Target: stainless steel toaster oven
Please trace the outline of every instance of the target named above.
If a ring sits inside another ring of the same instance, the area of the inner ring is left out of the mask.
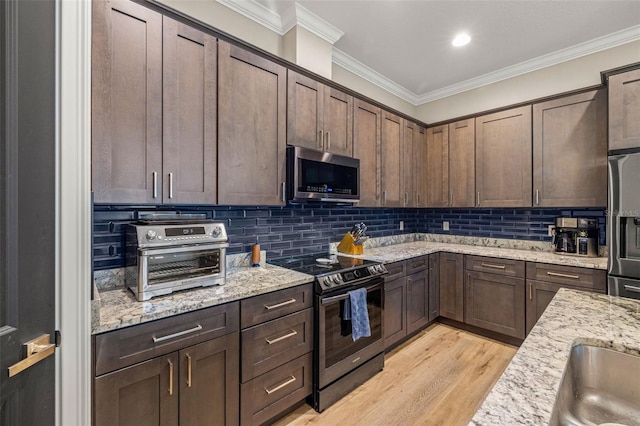
[[[129,225],[126,234],[126,264],[125,283],[139,301],[144,301],[156,296],[169,294],[175,291],[198,287],[224,284],[226,279],[226,249],[228,245],[228,238],[224,224],[206,220],[202,221],[183,223],[149,221]]]

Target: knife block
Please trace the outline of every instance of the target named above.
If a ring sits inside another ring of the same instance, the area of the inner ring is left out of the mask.
[[[345,235],[337,247],[338,252],[349,254],[363,254],[363,245],[353,245],[354,241],[355,241],[353,237],[350,233],[346,233]]]

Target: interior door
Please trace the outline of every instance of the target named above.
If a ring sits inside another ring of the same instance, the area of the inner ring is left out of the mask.
[[[34,355],[27,362],[24,343],[48,334],[53,342],[55,333],[55,201],[56,185],[55,148],[56,14],[54,1],[29,1],[7,0],[0,3],[0,141],[0,425],[53,425],[55,418],[55,380],[54,347],[42,343],[33,348]]]

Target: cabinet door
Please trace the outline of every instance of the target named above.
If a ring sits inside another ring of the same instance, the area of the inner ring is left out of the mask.
[[[607,141],[606,90],[597,90],[533,105],[533,172],[534,206],[545,207],[603,207],[607,205]]]
[[[171,203],[215,204],[217,200],[217,139],[217,110],[217,41],[214,37],[164,16],[163,23],[163,164],[162,172],[163,202]]]
[[[532,170],[531,123],[531,105],[482,116],[476,118],[476,177],[477,205],[481,207],[530,207],[532,198]]]
[[[381,201],[380,196],[380,148],[381,126],[381,109],[360,100],[356,98],[354,108],[354,121],[353,125],[354,141],[354,157],[360,159],[360,199],[359,206],[364,207],[375,207],[380,206]]]
[[[235,425],[239,423],[239,338],[238,333],[233,333],[184,349],[180,351],[180,426],[217,425]]]
[[[414,153],[418,132],[418,127],[416,124],[403,119],[404,125],[403,135],[402,154],[403,182],[404,186],[403,201],[402,205],[405,207],[415,206],[416,199],[415,201],[414,183],[415,177],[414,162],[415,160]]]
[[[461,254],[445,253],[440,253],[439,290],[439,306],[440,316],[462,322],[464,319],[464,256]]]
[[[381,170],[382,206],[389,207],[399,207],[403,205],[403,185],[402,152],[403,130],[403,120],[399,117],[386,111],[382,111],[381,153]]]
[[[638,69],[622,73],[609,76],[608,81],[608,107],[609,117],[609,150],[636,148],[640,147],[640,108],[640,69]]]
[[[300,146],[312,149],[319,150],[323,150],[323,131],[322,124],[323,98],[323,85],[317,81],[290,70],[288,72],[288,88],[287,101],[288,105],[287,120],[287,143],[291,145]]]
[[[385,280],[384,289],[385,287],[384,312],[384,345],[387,349],[399,341],[407,335],[406,316],[406,285],[405,276],[389,281]]]
[[[449,129],[448,125],[444,125],[436,127],[427,128],[427,158],[428,162],[427,171],[427,206],[432,207],[444,207],[449,205],[449,169],[448,165],[449,159]]]
[[[427,130],[423,127],[419,125],[414,147],[414,159],[413,163],[414,177],[415,206],[419,207],[423,207],[427,206],[427,193],[428,171],[427,142]]]
[[[178,382],[178,357],[176,352],[166,356],[160,357],[95,378],[94,397],[94,412],[95,426],[152,426],[165,425],[170,426],[178,424],[178,390],[180,386]]]
[[[429,323],[429,278],[428,269],[417,273],[413,274],[406,277],[406,290],[407,310],[406,314],[407,334],[414,332],[423,328]]]
[[[568,286],[563,285],[532,280],[527,280],[526,315],[526,334],[528,335],[551,301],[559,289]]]
[[[524,279],[507,276],[474,271],[468,271],[466,279],[465,323],[517,338],[524,339],[525,335],[525,298]]]
[[[436,253],[429,255],[429,275],[428,279],[429,293],[429,322],[434,321],[440,314],[440,262],[440,253]]]
[[[219,50],[218,86],[219,90],[218,150],[219,166],[219,204],[246,205],[283,205],[286,137],[286,77],[285,68],[273,62],[235,46],[220,41],[218,46]]]
[[[162,16],[146,7],[127,1],[106,1],[93,3],[92,40],[92,187],[95,203],[161,203],[162,131]]]
[[[353,156],[353,97],[331,87],[325,86],[324,91],[323,114],[324,150],[330,152],[351,157]]]
[[[450,207],[471,207],[475,206],[475,123],[474,119],[468,119],[449,124],[449,180],[450,202]]]

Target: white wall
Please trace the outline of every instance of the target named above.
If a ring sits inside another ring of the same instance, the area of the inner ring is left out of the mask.
[[[640,61],[640,40],[599,52],[492,84],[418,106],[416,110],[416,118],[429,123],[433,123],[517,103],[600,84],[601,80],[600,72],[608,70]]]

